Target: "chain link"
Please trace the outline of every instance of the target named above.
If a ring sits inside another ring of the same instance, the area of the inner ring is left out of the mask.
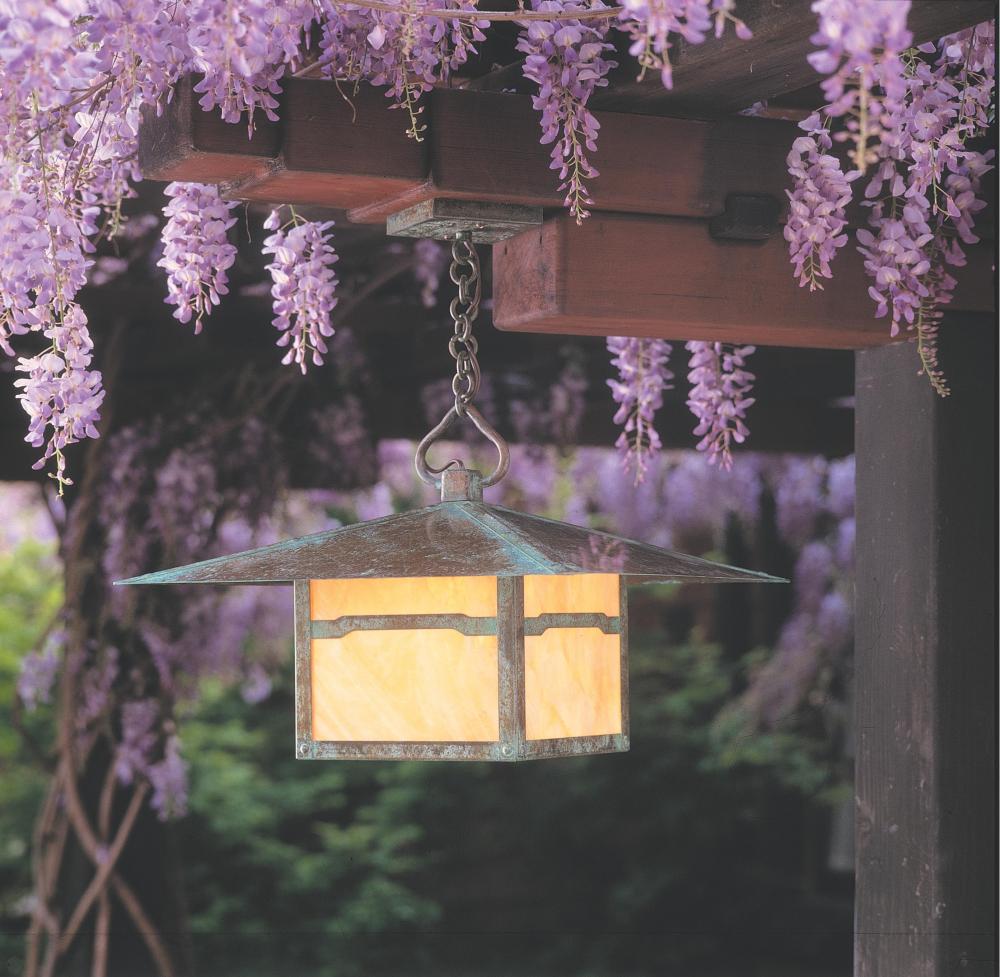
[[[449,272],[450,280],[458,286],[458,295],[451,301],[449,310],[454,323],[454,333],[449,342],[449,351],[456,362],[456,372],[452,382],[456,413],[460,416],[465,416],[466,406],[472,402],[480,388],[481,374],[477,357],[478,343],[472,332],[472,325],[478,315],[481,297],[481,281],[478,254],[467,232],[460,232],[452,245],[452,261]]]

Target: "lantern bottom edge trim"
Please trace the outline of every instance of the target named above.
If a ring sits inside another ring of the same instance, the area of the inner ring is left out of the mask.
[[[630,739],[627,733],[597,735],[511,742],[498,741],[482,742],[430,742],[402,741],[398,742],[328,741],[299,738],[295,754],[298,759],[477,761],[505,762],[623,752],[630,749]]]

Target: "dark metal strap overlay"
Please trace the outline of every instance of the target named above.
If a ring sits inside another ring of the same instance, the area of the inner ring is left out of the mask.
[[[550,628],[595,628],[606,634],[620,634],[620,617],[610,617],[603,613],[545,613],[533,618],[526,618],[524,624],[524,632],[526,636],[537,636],[542,634]]]
[[[496,617],[474,617],[462,614],[420,614],[422,615],[343,616],[333,620],[312,620],[312,635],[313,639],[340,638],[354,631],[418,630],[431,629],[443,629],[454,630],[466,636],[492,636],[497,634]]]
[[[493,617],[475,617],[462,614],[423,614],[419,615],[342,616],[334,620],[315,620],[311,622],[311,638],[316,639],[337,639],[355,631],[416,630],[435,629],[454,630],[466,636],[493,636],[497,634],[497,619]],[[537,636],[552,628],[596,628],[607,634],[620,634],[620,619],[601,613],[548,613],[524,620],[524,632],[526,636]]]

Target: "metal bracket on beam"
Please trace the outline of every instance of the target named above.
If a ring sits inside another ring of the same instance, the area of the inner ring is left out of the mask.
[[[453,240],[456,234],[463,231],[469,232],[474,243],[491,244],[516,236],[524,231],[542,224],[542,208],[512,204],[435,198],[417,204],[388,216],[386,220],[386,233],[391,236]]]
[[[780,200],[769,194],[733,194],[726,194],[724,212],[709,221],[709,233],[715,240],[767,241],[777,229],[781,208]]]

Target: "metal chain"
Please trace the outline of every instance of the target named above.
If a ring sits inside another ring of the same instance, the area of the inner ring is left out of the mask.
[[[458,295],[452,299],[449,309],[454,322],[454,333],[449,342],[449,350],[456,363],[456,372],[452,382],[456,413],[463,418],[466,413],[466,406],[473,401],[480,387],[481,375],[477,357],[478,343],[472,332],[472,325],[478,315],[481,297],[481,281],[478,254],[467,232],[460,232],[452,245],[452,261],[449,272],[450,280],[458,286]]]

